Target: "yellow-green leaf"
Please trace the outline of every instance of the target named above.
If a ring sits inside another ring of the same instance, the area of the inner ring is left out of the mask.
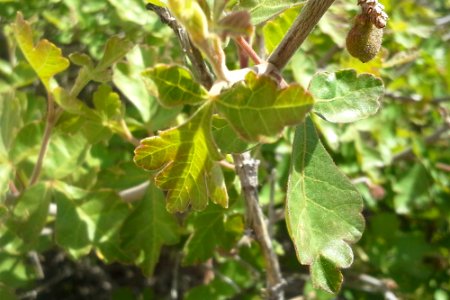
[[[222,172],[217,162],[221,157],[213,141],[211,133],[211,122],[212,108],[209,103],[200,108],[192,118],[180,126],[160,132],[158,136],[150,137],[142,140],[140,146],[136,147],[134,160],[137,165],[145,169],[156,172],[154,180],[157,186],[167,191],[167,211],[172,212],[183,212],[190,206],[195,210],[202,210],[206,207],[209,197],[214,202],[224,207],[228,206],[228,198]]]
[[[63,57],[60,49],[46,39],[40,40],[35,46],[33,40],[33,35],[31,27],[28,22],[25,21],[22,14],[18,11],[14,25],[13,23],[14,34],[18,44],[24,55],[27,60],[37,74],[48,91],[51,91],[51,81],[54,75],[63,71],[69,67],[69,60]]]

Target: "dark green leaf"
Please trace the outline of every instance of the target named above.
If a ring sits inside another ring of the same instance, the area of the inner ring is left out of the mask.
[[[122,247],[132,258],[137,265],[140,266],[144,274],[151,276],[159,259],[161,249],[163,245],[171,245],[177,243],[179,239],[179,226],[175,217],[167,212],[165,208],[163,192],[150,183],[147,193],[141,201],[135,208],[125,221],[122,227],[121,232]]]
[[[39,236],[46,222],[51,198],[51,194],[50,183],[41,182],[24,191],[17,200],[17,204],[14,208],[10,227],[13,228],[14,232],[27,243],[31,244],[34,243]]]
[[[286,205],[286,221],[289,232],[294,244],[299,261],[303,264],[311,265],[311,274],[314,285],[335,294],[339,289],[343,278],[338,269],[349,267],[353,261],[353,253],[348,243],[356,242],[361,236],[365,225],[361,214],[362,206],[361,197],[350,182],[337,168],[319,140],[312,122],[308,119],[305,123],[297,128],[293,144],[292,164],[288,187]]]
[[[57,211],[55,229],[55,236],[56,242],[68,252],[73,258],[78,258],[89,253],[92,249],[96,250],[99,257],[107,261],[119,260],[128,261],[129,259],[127,255],[120,247],[119,231],[124,221],[129,213],[129,206],[114,192],[105,190],[94,192],[88,192],[84,190],[70,186],[62,182],[55,183],[56,190],[55,195],[57,206]]]

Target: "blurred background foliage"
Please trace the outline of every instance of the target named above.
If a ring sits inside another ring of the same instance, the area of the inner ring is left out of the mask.
[[[307,299],[379,299],[391,297],[391,291],[401,299],[450,299],[450,1],[382,0],[389,17],[381,53],[371,62],[364,64],[353,58],[344,49],[345,37],[359,8],[353,0],[337,0],[284,71],[285,77],[307,87],[313,74],[319,71],[333,71],[350,68],[380,76],[387,87],[381,109],[376,116],[351,124],[334,124],[315,118],[326,146],[341,169],[351,178],[363,195],[365,206],[366,230],[361,241],[354,245],[355,263],[346,273],[343,288],[338,297],[312,290],[305,268],[298,264],[281,217],[289,165],[290,131],[277,143],[257,147],[255,151],[261,162],[261,203],[266,209],[274,192],[275,203],[273,231],[287,286],[287,297],[301,295]],[[64,57],[75,52],[86,53],[95,60],[100,60],[107,40],[114,35],[126,37],[136,45],[113,70],[110,84],[119,95],[126,109],[125,118],[136,138],[180,122],[175,117],[178,112],[160,108],[153,95],[151,84],[141,81],[140,71],[159,63],[187,63],[174,33],[152,12],[146,10],[142,0],[48,0],[42,1],[0,0],[0,112],[4,150],[11,153],[0,157],[0,194],[6,193],[11,169],[18,179],[30,173],[37,154],[42,128],[37,125],[45,114],[45,91],[15,45],[10,24],[18,11],[22,12],[40,38],[46,38],[62,49]],[[156,299],[181,297],[188,299],[258,299],[264,283],[263,265],[258,247],[233,246],[237,235],[242,234],[242,207],[237,204],[221,230],[236,234],[226,241],[208,239],[227,251],[214,253],[213,259],[200,266],[180,266],[180,252],[195,228],[211,221],[188,217],[178,245],[163,248],[153,279],[145,278],[135,267],[116,264],[105,265],[109,257],[86,255],[89,249],[70,257],[84,257],[76,261],[69,258],[55,244],[51,234],[44,234],[33,244],[33,252],[1,226],[0,242],[0,299],[15,299],[14,292],[23,299],[36,297],[33,291],[38,291],[38,299]],[[63,117],[57,128],[43,177],[60,179],[74,186],[93,191],[108,188],[117,191],[146,181],[147,174],[133,165],[133,147],[116,134],[105,135],[94,144],[83,134],[65,135],[71,126]],[[269,20],[261,19],[257,9],[253,10],[257,36],[264,39],[265,46],[257,48],[261,56],[267,56],[278,43],[302,6],[287,8]],[[72,64],[69,71],[57,76],[61,85],[68,88],[77,77],[78,68]],[[237,48],[231,40],[226,48],[229,68],[238,68]],[[78,98],[92,105],[91,95],[98,87],[89,83]],[[230,1],[230,7],[259,7],[263,1]],[[35,253],[41,258],[45,275],[33,263]],[[6,208],[0,205],[0,218],[4,219]],[[230,191],[231,198],[239,200],[238,192]],[[231,171],[226,180],[233,183],[234,177]],[[207,278],[212,271],[214,279]]]

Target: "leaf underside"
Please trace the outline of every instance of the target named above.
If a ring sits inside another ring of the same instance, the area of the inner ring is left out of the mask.
[[[239,82],[229,89],[217,96],[214,102],[220,115],[224,117],[241,138],[249,142],[273,142],[282,132],[285,126],[290,126],[300,124],[311,109],[313,104],[313,99],[300,85],[291,85],[286,88],[279,89],[277,83],[271,78],[267,76],[257,76],[254,72],[249,72],[246,77],[245,82]]]
[[[316,74],[312,79],[310,83],[309,90],[315,99],[314,111],[330,122],[339,123],[348,123],[357,121],[368,117],[374,114],[378,111],[380,104],[378,100],[383,95],[384,89],[382,80],[370,74],[361,74],[358,76],[355,70],[343,70],[333,73],[327,73],[327,72]]]
[[[212,108],[209,103],[202,107],[183,125],[160,132],[158,136],[150,137],[141,141],[141,145],[136,148],[134,160],[137,165],[147,170],[156,172],[154,180],[158,187],[167,191],[167,210],[172,213],[185,211],[190,206],[195,210],[202,210],[206,207],[209,197],[214,202],[226,208],[228,204],[228,197],[222,172],[217,162],[221,157],[213,141],[211,133],[211,120]]]
[[[290,178],[289,179],[285,213],[288,230],[295,247],[300,264],[310,265],[313,284],[329,292],[335,293],[339,290],[342,280],[342,275],[338,269],[350,267],[353,260],[353,253],[348,243],[354,243],[361,237],[364,227],[364,221],[361,214],[362,206],[362,201],[359,194],[348,179],[340,172],[321,143],[312,122],[309,118],[305,123],[297,127],[296,134],[294,140]]]

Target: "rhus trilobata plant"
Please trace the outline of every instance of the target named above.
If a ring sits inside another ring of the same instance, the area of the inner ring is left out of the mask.
[[[19,167],[7,169],[4,173],[13,192],[8,197],[2,230],[28,251],[44,228],[52,227],[55,242],[74,258],[79,258],[94,250],[106,263],[115,261],[138,265],[147,276],[153,274],[163,245],[182,245],[182,265],[202,264],[219,253],[234,253],[247,239],[261,253],[267,278],[264,295],[270,299],[282,299],[285,285],[274,244],[276,237],[268,227],[259,198],[260,190],[258,179],[264,178],[258,160],[267,146],[282,144],[289,149],[290,162],[279,190],[279,202],[266,204],[284,209],[284,220],[299,262],[309,266],[313,286],[337,294],[344,279],[340,269],[350,267],[353,261],[351,245],[361,238],[364,228],[361,197],[347,177],[337,168],[320,138],[321,124],[328,122],[340,124],[358,121],[376,113],[384,90],[382,81],[375,76],[350,69],[316,73],[306,88],[281,72],[334,0],[285,1],[280,6],[274,1],[251,8],[242,1],[187,1],[148,1],[149,14],[156,13],[177,37],[183,58],[173,63],[163,64],[157,61],[144,69],[140,51],[129,39],[113,37],[107,43],[97,63],[86,54],[72,53],[68,58],[80,70],[73,82],[60,85],[55,75],[67,70],[70,63],[56,46],[47,40],[34,41],[32,28],[19,12],[11,30],[16,44],[45,87],[48,107],[45,126],[29,125],[27,133],[43,136],[39,152],[24,158],[12,142],[10,159]],[[133,162],[138,166],[127,166],[126,183],[135,178],[143,182],[132,187],[101,189],[90,176],[98,164],[89,149],[110,140],[113,135],[123,139],[135,147]],[[380,5],[370,1],[358,1],[363,9],[347,39],[349,53],[367,62],[379,51],[386,16],[378,11]],[[73,165],[78,171],[60,167],[65,158],[59,147],[70,139],[70,150],[78,153]],[[129,122],[122,96],[130,101],[142,122]],[[88,85],[94,94],[86,101],[81,100],[81,93]],[[48,217],[49,208],[56,205],[57,213]],[[271,48],[260,43],[262,36]]]

